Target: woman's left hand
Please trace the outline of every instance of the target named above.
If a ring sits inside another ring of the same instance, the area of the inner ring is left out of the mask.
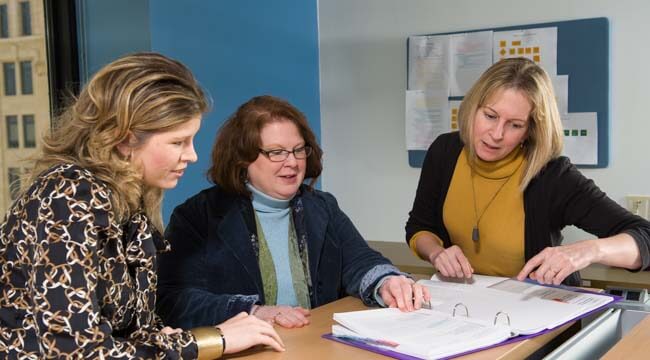
[[[272,323],[276,323],[281,326],[287,328],[299,328],[308,325],[310,322],[309,318],[310,314],[310,310],[297,306],[296,307],[281,305],[276,305],[272,306],[268,305],[256,306],[251,312],[251,314],[260,319]]]
[[[582,269],[593,263],[598,251],[596,245],[593,241],[587,240],[567,245],[552,247],[548,247],[528,261],[517,276],[518,280],[522,281],[528,276],[541,284],[550,284],[557,285],[561,284],[564,279],[572,273]]]
[[[387,307],[395,308],[396,307],[403,311],[411,311],[420,309],[425,302],[428,303],[430,299],[429,289],[419,284],[416,284],[413,280],[402,275],[398,276],[394,275],[386,278],[380,288],[379,293]]]

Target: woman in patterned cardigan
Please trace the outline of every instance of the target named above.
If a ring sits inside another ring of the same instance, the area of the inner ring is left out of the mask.
[[[243,313],[215,327],[210,326],[184,331],[165,327],[154,311],[156,288],[157,253],[170,248],[160,233],[162,226],[160,207],[163,189],[173,188],[189,163],[197,161],[192,140],[199,128],[202,115],[208,108],[203,92],[188,69],[178,62],[157,54],[143,53],[124,57],[106,66],[97,73],[43,141],[41,154],[34,159],[27,184],[9,210],[0,231],[0,358],[121,358],[207,359],[242,350],[256,344],[266,344],[279,351],[283,350],[282,342],[270,324]]]

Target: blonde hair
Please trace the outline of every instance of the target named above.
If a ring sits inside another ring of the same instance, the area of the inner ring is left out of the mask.
[[[30,181],[24,185],[28,186],[45,170],[59,163],[73,163],[89,170],[111,190],[111,202],[118,221],[122,222],[138,211],[143,211],[160,231],[163,227],[161,213],[162,189],[151,187],[143,183],[141,172],[116,148],[120,144],[129,141],[130,135],[136,139],[133,148],[142,145],[152,134],[169,130],[207,111],[208,104],[203,91],[187,67],[179,62],[156,53],[138,53],[123,57],[103,67],[93,76],[75,100],[56,121],[50,132],[43,137],[41,151],[33,160],[33,165],[28,177]]]
[[[563,143],[563,129],[551,81],[546,72],[531,60],[524,58],[510,58],[501,60],[493,65],[481,75],[479,79],[466,94],[459,109],[459,128],[460,136],[469,153],[470,162],[475,162],[477,158],[476,151],[472,142],[475,117],[476,112],[488,102],[492,96],[503,90],[512,89],[520,91],[524,94],[530,103],[531,107],[528,126],[528,136],[524,144],[524,150],[526,162],[519,188],[524,191],[530,182],[544,167],[547,163],[561,154]]]

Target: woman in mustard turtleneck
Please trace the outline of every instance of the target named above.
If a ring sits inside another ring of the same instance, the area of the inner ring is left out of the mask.
[[[579,285],[578,270],[594,263],[640,270],[650,268],[650,222],[630,213],[609,198],[590,180],[584,177],[567,158],[561,156],[563,131],[550,79],[542,68],[526,58],[500,60],[488,69],[466,95],[459,109],[459,131],[439,136],[430,147],[425,158],[413,207],[406,226],[406,241],[416,254],[433,265],[444,276],[470,278],[474,272],[481,274],[525,278],[529,276],[541,283]],[[561,229],[568,225],[574,225],[599,237],[562,246]]]

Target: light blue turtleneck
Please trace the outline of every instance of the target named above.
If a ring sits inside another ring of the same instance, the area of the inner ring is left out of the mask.
[[[293,280],[290,266],[289,247],[289,231],[291,211],[290,204],[290,200],[283,200],[274,198],[257,189],[248,182],[246,187],[251,191],[253,196],[252,203],[261,226],[275,266],[277,281],[277,305],[298,306],[295,290],[293,286]]]

